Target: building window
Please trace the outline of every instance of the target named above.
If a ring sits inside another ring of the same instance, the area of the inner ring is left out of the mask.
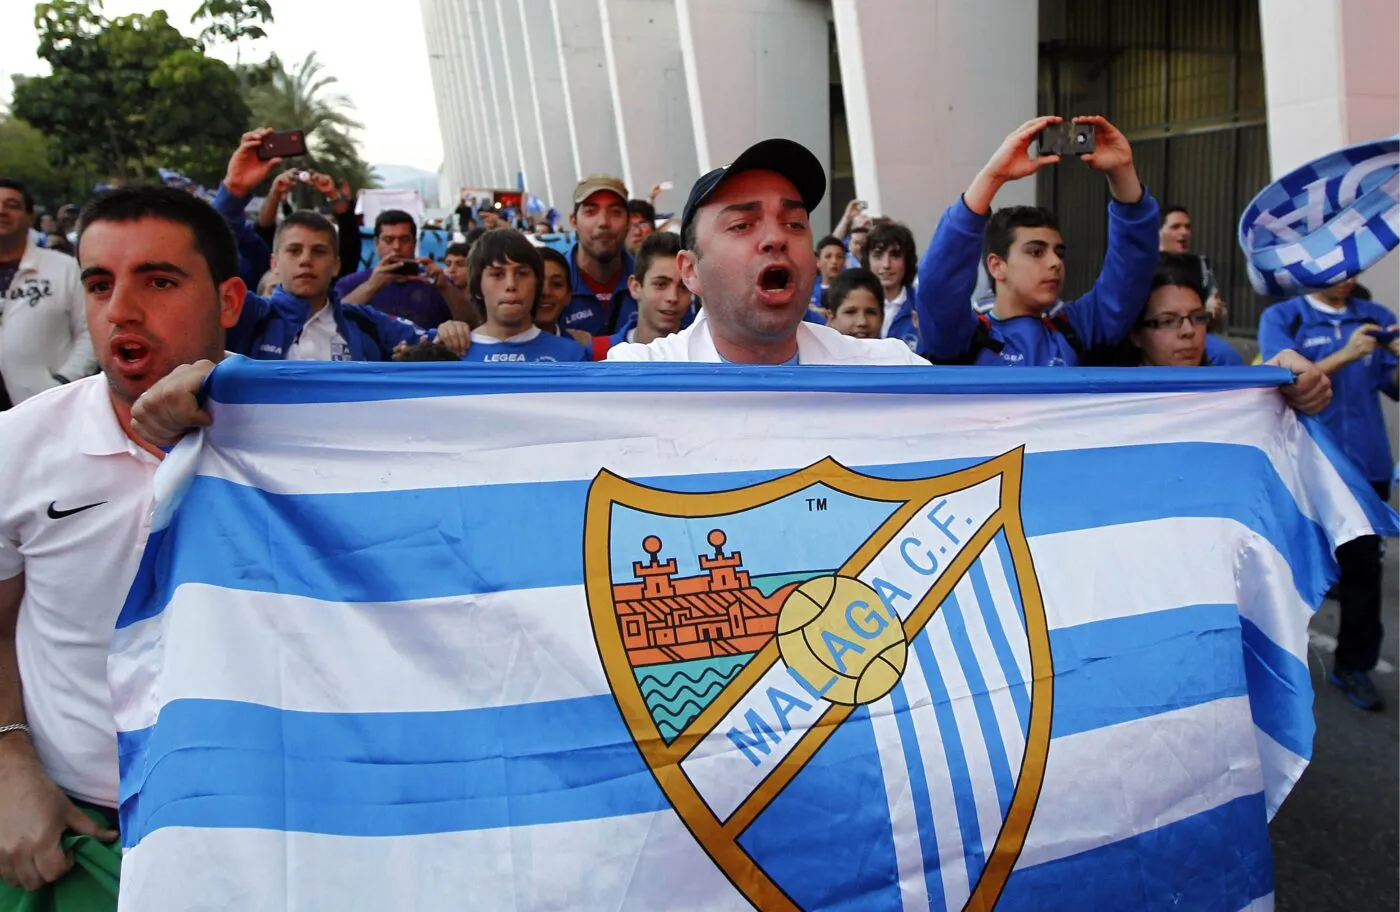
[[[1040,0],[1039,111],[1067,117],[1100,112],[1124,132],[1133,145],[1135,163],[1142,180],[1161,206],[1185,205],[1193,221],[1192,250],[1207,257],[1229,311],[1230,332],[1255,335],[1261,310],[1270,302],[1253,292],[1236,239],[1238,216],[1270,178],[1259,0],[1219,0],[1210,3],[1173,0]],[[1063,295],[1068,300],[1089,291],[1101,267],[1106,244],[1108,191],[1104,179],[1087,168],[1070,162],[1037,175],[1037,202],[1056,212],[1064,239],[1072,253],[1067,264]]]

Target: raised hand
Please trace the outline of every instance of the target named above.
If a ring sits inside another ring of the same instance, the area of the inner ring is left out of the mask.
[[[285,197],[293,188],[297,180],[295,171],[289,170],[280,173],[274,180],[269,191],[269,195],[278,199]]]
[[[336,183],[334,179],[328,175],[317,172],[311,172],[310,185],[324,196],[330,201],[334,201],[338,195],[338,191]]]
[[[1126,137],[1105,118],[1095,115],[1074,117],[1073,123],[1093,125],[1095,129],[1095,151],[1080,155],[1081,160],[1108,178],[1113,197],[1120,202],[1133,203],[1142,199],[1143,189],[1134,166],[1132,149]]]
[[[1035,118],[1025,123],[1009,134],[976,177],[964,196],[964,202],[975,213],[988,214],[996,193],[1005,183],[1032,175],[1044,168],[1059,163],[1059,155],[1043,155],[1032,158],[1028,149],[1039,133],[1047,127],[1061,122],[1062,118],[1052,115]]]
[[[257,156],[257,149],[265,137],[276,131],[269,128],[260,128],[243,134],[239,147],[235,150],[228,163],[224,184],[230,193],[240,197],[246,197],[272,173],[283,162],[283,158],[273,158],[263,162]]]

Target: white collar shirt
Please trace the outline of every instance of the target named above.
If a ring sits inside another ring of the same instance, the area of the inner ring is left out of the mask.
[[[901,287],[901,291],[896,298],[884,302],[884,315],[881,333],[882,338],[887,336],[895,319],[907,300],[908,294],[908,287]]]
[[[332,308],[328,303],[309,318],[287,352],[286,360],[309,361],[339,361],[350,360],[347,345],[341,336],[335,322]]]
[[[802,322],[797,325],[796,334],[800,365],[859,364],[873,366],[916,365],[929,366],[929,362],[912,352],[903,341],[896,339],[869,340],[846,336],[826,326]],[[724,363],[713,342],[706,313],[703,308],[692,324],[679,332],[655,340],[648,344],[625,343],[611,347],[607,355],[607,361],[626,362],[642,361]]]

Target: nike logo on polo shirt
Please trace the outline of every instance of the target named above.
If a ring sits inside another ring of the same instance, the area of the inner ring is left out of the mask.
[[[79,513],[104,504],[107,502],[99,502],[76,508],[67,510],[56,510],[56,500],[48,505],[47,514],[50,519],[59,519]]]

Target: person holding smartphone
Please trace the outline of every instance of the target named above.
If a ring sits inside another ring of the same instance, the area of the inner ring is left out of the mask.
[[[1284,348],[1296,349],[1330,376],[1334,392],[1332,404],[1318,415],[1339,448],[1348,456],[1385,501],[1389,499],[1394,460],[1378,394],[1399,399],[1400,329],[1393,311],[1354,294],[1358,280],[1354,276],[1331,287],[1272,305],[1261,316],[1258,334],[1261,355],[1265,360]],[[1379,710],[1383,703],[1368,674],[1376,665],[1383,636],[1381,538],[1367,535],[1337,548],[1340,575],[1336,589],[1341,607],[1333,669],[1328,680],[1361,709]]]
[[[441,265],[425,257],[416,257],[417,227],[411,215],[400,210],[385,210],[376,217],[374,225],[374,242],[379,261],[373,269],[352,273],[336,282],[336,291],[346,304],[368,305],[421,326],[434,327],[449,320],[457,320],[475,327],[481,325],[482,317],[463,292],[449,280]]]

